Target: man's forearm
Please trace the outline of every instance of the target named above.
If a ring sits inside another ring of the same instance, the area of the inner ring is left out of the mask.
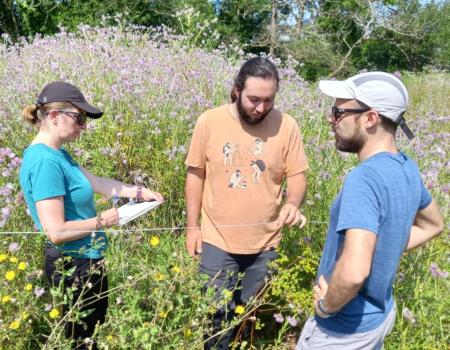
[[[196,170],[189,169],[186,179],[185,194],[186,201],[187,221],[187,227],[195,227],[199,226],[200,213],[202,201],[204,181],[204,174],[202,175],[201,169],[194,169]]]
[[[198,206],[196,205],[187,205],[187,226],[188,228],[199,227],[200,219],[200,212],[201,202]]]
[[[370,273],[372,264],[372,259],[375,248],[376,240],[376,236],[373,232],[362,229],[347,229],[345,235],[344,245],[341,255],[337,261],[333,272],[330,281],[328,281],[328,287],[323,305],[326,310],[330,312],[334,312],[338,311],[345,305],[355,297]]]
[[[409,250],[420,246],[441,233],[443,229],[444,225],[443,221],[442,216],[436,203],[433,199],[429,206],[421,210],[417,213],[412,226],[409,239],[408,244],[406,249]]]
[[[433,232],[431,233],[426,230],[419,227],[415,225],[413,225],[411,229],[410,236],[406,250],[408,250],[416,248],[423,245],[424,244],[440,232]]]
[[[286,182],[287,180],[287,193],[286,202],[293,205],[298,208],[302,203],[306,192],[307,186],[306,176],[305,171],[301,173],[293,176],[287,177]]]
[[[328,291],[325,297],[324,307],[327,311],[332,312],[336,312],[338,311],[356,296],[363,283],[351,278],[351,274],[338,262],[331,278],[328,285]]]

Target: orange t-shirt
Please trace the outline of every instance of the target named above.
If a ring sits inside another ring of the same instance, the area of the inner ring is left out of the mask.
[[[291,116],[272,110],[260,124],[250,125],[240,121],[233,111],[233,105],[228,104],[207,111],[198,118],[193,134],[189,151],[185,164],[190,167],[206,168],[201,215],[202,240],[230,253],[243,254],[254,254],[278,245],[281,237],[281,230],[277,229],[276,221],[282,200],[282,185],[284,178],[304,172],[308,167],[298,124]]]

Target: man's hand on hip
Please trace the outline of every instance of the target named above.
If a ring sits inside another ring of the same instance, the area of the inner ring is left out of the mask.
[[[323,275],[321,275],[318,280],[318,284],[313,287],[314,296],[314,300],[313,303],[316,314],[320,316],[321,317],[327,317],[327,315],[322,313],[322,311],[319,306],[319,301],[325,297],[327,293],[328,289],[328,284],[325,279]]]
[[[300,228],[304,227],[307,221],[306,217],[300,212],[299,208],[290,203],[286,203],[281,209],[277,220],[278,222],[278,227],[280,228],[285,225],[287,225],[290,227],[300,223]]]
[[[198,226],[194,228],[188,228],[186,232],[186,245],[188,252],[189,255],[195,259],[197,259],[200,254],[201,254],[202,250],[202,235],[201,230]]]

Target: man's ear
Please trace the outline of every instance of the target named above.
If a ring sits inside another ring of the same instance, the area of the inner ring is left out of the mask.
[[[235,95],[239,98],[241,93],[241,89],[237,87],[234,87],[234,91]]]
[[[378,113],[378,112],[372,109],[368,111],[367,110],[366,118],[367,116],[366,122],[366,126],[367,128],[371,128],[377,124],[381,122],[381,118]]]

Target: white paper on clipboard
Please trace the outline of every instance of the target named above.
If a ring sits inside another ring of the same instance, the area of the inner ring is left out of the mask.
[[[163,202],[153,201],[136,203],[131,201],[126,204],[118,208],[119,218],[119,226],[123,225],[152,210],[159,206]]]

